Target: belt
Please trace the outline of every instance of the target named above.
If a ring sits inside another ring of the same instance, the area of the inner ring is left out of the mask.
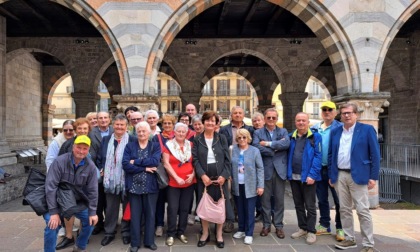
[[[322,166],[322,169],[328,169],[328,166]]]
[[[337,170],[349,173],[351,173],[351,170],[349,169],[340,169],[340,168]]]

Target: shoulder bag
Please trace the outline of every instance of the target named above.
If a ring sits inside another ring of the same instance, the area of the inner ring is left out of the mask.
[[[220,186],[221,193],[221,197],[216,203],[213,199],[207,192],[207,187],[205,187],[203,194],[196,211],[198,216],[202,219],[210,222],[218,224],[222,224],[225,222],[225,218],[226,214],[225,211],[225,197],[223,191],[222,186]]]

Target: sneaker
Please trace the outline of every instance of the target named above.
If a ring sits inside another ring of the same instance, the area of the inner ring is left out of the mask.
[[[79,231],[79,228],[77,226],[73,226],[72,231],[75,232]]]
[[[336,240],[339,241],[344,241],[345,239],[345,237],[343,229],[337,229],[336,232]]]
[[[188,224],[189,225],[194,225],[195,221],[195,216],[191,214],[189,214],[188,217],[188,222],[187,220]]]
[[[234,223],[230,221],[226,221],[224,224],[223,228],[223,232],[227,233],[231,233],[234,229]]]
[[[306,243],[310,245],[315,243],[316,241],[316,235],[314,233],[310,233],[310,231],[307,235],[306,239]]]
[[[335,247],[340,249],[344,250],[352,248],[356,248],[357,246],[357,244],[352,240],[344,240],[340,242],[335,244]]]
[[[233,238],[239,239],[245,237],[245,232],[241,232],[240,231],[236,232],[233,236]]]
[[[373,247],[368,247],[367,246],[363,247],[363,249],[359,252],[374,252],[374,251]]]
[[[163,234],[163,227],[161,226],[157,226],[155,233],[155,234],[157,237],[161,237]]]
[[[59,235],[60,237],[65,236],[65,228],[63,227],[61,227],[58,233],[58,237]]]
[[[316,235],[325,235],[329,234],[327,235],[331,234],[331,228],[329,227],[327,228],[319,224],[319,225],[316,226]]]
[[[248,245],[251,245],[253,242],[253,237],[251,236],[246,236],[244,240],[244,243]]]
[[[195,216],[195,222],[200,222],[200,218],[197,216]]]
[[[299,229],[299,230],[291,235],[291,238],[296,239],[301,237],[307,235],[308,232],[302,229]]]

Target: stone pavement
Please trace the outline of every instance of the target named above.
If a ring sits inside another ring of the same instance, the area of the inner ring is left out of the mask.
[[[42,251],[43,245],[43,229],[45,225],[42,218],[33,213],[29,207],[21,205],[21,199],[0,205],[0,251],[4,252],[9,251],[15,252],[22,251]],[[420,251],[420,210],[371,210],[374,222],[375,243],[375,251],[391,252],[398,251],[402,252],[415,251]],[[262,227],[262,223],[257,223],[255,228],[253,245],[244,245],[242,239],[233,239],[231,234],[224,234],[225,246],[224,251],[237,252],[306,251],[335,251],[334,245],[335,241],[334,236],[330,235],[318,236],[315,245],[307,245],[303,238],[294,240],[289,237],[297,228],[297,221],[290,194],[286,198],[285,223],[284,230],[286,235],[286,239],[278,239],[273,231],[266,238],[258,235]],[[192,226],[188,226],[186,234],[189,239],[189,243],[185,245],[176,239],[174,246],[170,247],[165,245],[165,237],[157,238],[158,251],[183,252],[198,251],[204,252],[219,250],[215,245],[213,233],[211,237],[212,241],[202,248],[196,246],[199,236],[199,223]],[[99,244],[104,235],[92,236],[87,251],[129,251],[129,246],[122,243],[119,234],[110,245],[103,247]],[[361,250],[361,244],[360,232],[356,213],[354,213],[357,236],[358,248],[346,250],[352,252]],[[73,251],[69,248],[60,251],[66,252]],[[142,247],[140,251],[151,251]],[[335,212],[332,210],[332,219]]]

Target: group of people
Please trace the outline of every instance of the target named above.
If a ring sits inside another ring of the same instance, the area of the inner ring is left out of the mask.
[[[232,232],[237,213],[237,229],[232,238],[243,239],[245,244],[252,244],[255,221],[262,215],[263,227],[259,236],[268,236],[273,223],[277,238],[283,239],[284,198],[286,187],[286,180],[290,182],[298,223],[298,231],[290,235],[294,239],[305,237],[307,244],[316,243],[316,235],[331,234],[328,194],[330,190],[333,194],[336,211],[336,248],[344,249],[356,247],[353,225],[352,209],[353,203],[359,215],[363,240],[363,251],[373,251],[373,232],[368,200],[368,189],[373,188],[379,172],[379,149],[374,127],[357,122],[357,106],[351,103],[340,106],[341,122],[334,120],[337,113],[335,104],[327,101],[321,105],[323,121],[310,129],[308,114],[301,112],[295,116],[296,130],[289,134],[286,129],[277,126],[278,114],[272,107],[263,113],[254,113],[251,127],[244,123],[244,111],[239,105],[232,108],[229,124],[220,128],[221,118],[215,111],[207,111],[200,115],[193,104],[188,104],[185,111],[176,118],[171,115],[163,115],[160,121],[158,112],[151,109],[142,114],[137,107],[128,107],[123,114],[116,115],[111,125],[111,119],[108,112],[90,113],[84,118],[63,122],[63,132],[55,137],[49,147],[46,159],[47,170],[46,195],[49,211],[45,214],[44,251],[55,251],[74,245],[74,251],[85,251],[90,235],[104,234],[101,245],[107,247],[115,238],[121,203],[124,213],[120,229],[123,244],[131,244],[130,251],[137,251],[142,246],[156,251],[155,236],[163,236],[164,218],[167,213],[166,245],[172,246],[177,238],[181,243],[189,243],[185,231],[195,210],[193,206],[199,203],[205,191],[216,202],[224,196],[226,219],[224,223],[217,223],[214,233],[217,248],[224,248],[223,232]],[[57,202],[59,191],[65,185],[70,185],[78,202],[83,199],[84,204],[79,204],[71,218],[62,218]],[[197,246],[204,247],[210,239],[209,221],[201,218],[201,233]],[[165,170],[169,178],[168,187],[159,187],[158,179],[160,170]],[[73,237],[74,216],[81,220],[80,231],[76,241]],[[64,226],[65,235],[57,245],[56,241],[60,226]],[[320,219],[317,226],[316,197],[319,205]]]

